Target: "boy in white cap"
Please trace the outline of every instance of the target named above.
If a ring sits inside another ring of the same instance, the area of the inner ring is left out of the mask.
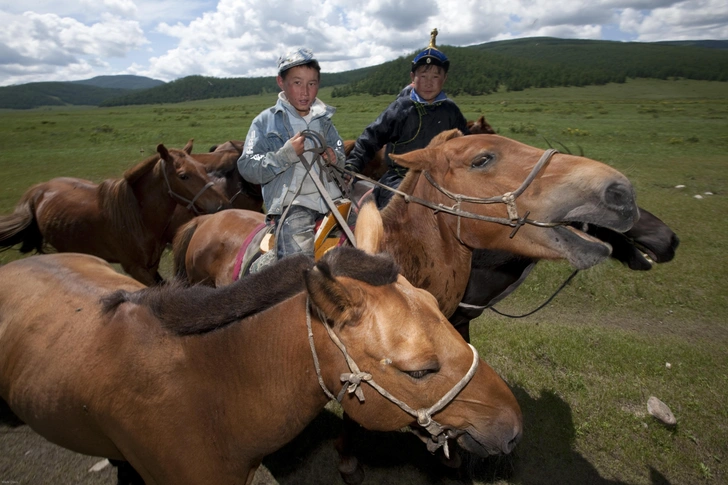
[[[268,218],[277,225],[281,225],[277,233],[276,246],[277,260],[300,251],[314,257],[314,231],[316,222],[330,210],[311,177],[319,177],[333,200],[341,197],[340,189],[333,180],[329,180],[315,162],[314,153],[308,152],[304,153],[304,149],[314,148],[314,141],[301,135],[302,130],[310,130],[319,133],[326,142],[328,149],[321,157],[329,164],[344,165],[343,141],[330,120],[336,109],[327,105],[317,98],[320,78],[320,67],[311,50],[302,47],[279,58],[277,82],[281,89],[276,104],[260,113],[253,121],[246,138],[242,154],[238,161],[238,168],[242,176],[251,183],[260,184]],[[299,158],[302,154],[312,167],[310,176]],[[279,220],[285,212],[284,221]]]
[[[466,119],[454,102],[448,98],[442,89],[446,80],[450,62],[446,55],[435,47],[437,28],[431,32],[430,45],[413,59],[410,73],[412,84],[406,87],[394,101],[364,131],[357,140],[346,161],[346,169],[359,173],[382,147],[386,145],[385,160],[389,168],[379,180],[384,185],[394,188],[398,187],[407,170],[393,162],[389,154],[401,154],[426,147],[437,134],[450,129],[457,128],[465,134],[469,133]],[[393,195],[391,191],[377,187],[374,192],[379,208],[383,208]]]

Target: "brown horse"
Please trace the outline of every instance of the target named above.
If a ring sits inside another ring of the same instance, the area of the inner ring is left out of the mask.
[[[47,245],[60,252],[78,252],[96,255],[110,262],[120,263],[125,272],[148,286],[162,280],[157,268],[165,245],[163,235],[170,222],[175,207],[179,204],[199,213],[208,213],[229,207],[228,199],[213,186],[203,167],[192,159],[185,150],[168,149],[160,143],[157,153],[127,170],[121,179],[109,179],[98,185],[86,180],[64,177],[34,185],[22,197],[12,214],[0,217],[0,246],[8,248],[21,243],[20,251],[24,253],[35,251],[42,253]]]
[[[608,246],[576,229],[564,226],[541,227],[525,224],[511,239],[512,227],[451,214],[443,210],[455,203],[446,193],[466,194],[470,196],[490,196],[515,190],[530,174],[545,151],[496,135],[480,135],[462,136],[455,130],[438,136],[428,148],[395,157],[397,163],[410,169],[399,189],[414,199],[429,201],[436,209],[397,196],[382,212],[385,235],[381,250],[391,253],[402,267],[403,273],[414,285],[428,290],[438,299],[442,312],[448,315],[454,312],[464,293],[469,276],[472,251],[477,248],[500,250],[537,259],[566,259],[578,268],[587,268],[605,259],[611,251]],[[622,232],[630,228],[638,214],[631,185],[622,174],[603,164],[581,157],[556,153],[535,176],[529,187],[516,199],[521,216],[530,211],[529,218],[547,223],[564,222],[593,223]],[[192,283],[227,284],[233,280],[232,270],[238,250],[249,233],[260,224],[264,216],[244,211],[227,211],[198,218],[180,230],[173,247],[176,273]],[[504,217],[507,211],[498,205],[473,202],[464,199],[459,208],[479,217]]]
[[[475,248],[497,249],[537,259],[563,258],[584,269],[609,256],[610,247],[576,229],[561,226],[540,228],[533,226],[521,227],[513,239],[509,238],[513,228],[450,214],[444,210],[454,204],[445,191],[474,196],[486,196],[513,191],[534,173],[533,169],[543,159],[544,151],[495,135],[461,136],[454,130],[438,137],[425,149],[394,157],[398,163],[410,169],[399,189],[410,196],[409,202],[397,194],[382,212],[383,225],[381,242],[376,243],[377,249],[391,253],[400,265],[406,278],[435,295],[443,312],[448,315],[454,312],[464,293],[469,277],[472,253]],[[565,154],[557,154],[549,159],[530,185],[516,200],[522,214],[530,211],[530,217],[545,222],[563,221],[596,224],[619,231],[630,229],[637,212],[631,185],[623,175],[598,162]],[[238,251],[248,234],[264,220],[262,214],[232,210],[200,217],[180,230],[174,244],[175,267],[178,277],[197,283],[223,285],[231,283]],[[373,202],[362,207],[357,221],[356,238],[359,244],[370,239],[377,230],[362,221],[379,218],[379,214]],[[342,472],[353,483],[361,478],[355,458],[350,455],[348,437],[344,437],[340,448],[340,470],[356,470],[352,473]],[[472,203],[464,199],[460,207],[482,217],[504,215],[506,211],[491,204]],[[436,209],[415,202],[415,198],[431,202]]]
[[[260,212],[263,206],[263,199],[260,185],[253,184],[243,179],[237,168],[237,161],[241,154],[243,141],[229,141],[213,147],[209,153],[190,153],[192,158],[204,165],[205,169],[218,188],[225,194],[230,201],[231,207]],[[175,210],[170,224],[165,232],[164,240],[167,244],[171,244],[178,229],[195,217],[195,213],[179,205]]]
[[[100,258],[79,254],[38,255],[0,267],[0,395],[18,417],[46,439],[77,452],[128,461],[148,484],[250,484],[262,459],[297,436],[335,394],[347,414],[370,430],[389,431],[409,426],[434,450],[451,438],[475,454],[510,453],[522,434],[522,415],[514,396],[497,374],[464,342],[445,319],[431,295],[410,285],[388,255],[372,256],[353,248],[337,248],[327,253],[317,265],[303,255],[294,256],[225,288],[162,286],[148,288],[116,271]]]

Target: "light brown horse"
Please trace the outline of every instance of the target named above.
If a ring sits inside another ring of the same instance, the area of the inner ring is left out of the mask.
[[[397,430],[409,425],[434,450],[448,438],[477,454],[510,453],[522,434],[522,413],[513,395],[504,382],[451,327],[430,294],[410,285],[388,255],[372,256],[353,248],[337,248],[327,253],[318,264],[299,254],[224,288],[161,286],[146,288],[94,256],[70,253],[34,256],[0,267],[0,395],[18,417],[46,439],[76,452],[128,461],[148,484],[250,484],[262,459],[292,439],[342,390],[341,404],[346,413],[366,428],[379,431]]]
[[[528,177],[545,151],[496,135],[478,135],[462,136],[455,130],[440,135],[425,149],[395,156],[397,163],[410,169],[398,190],[435,205],[435,209],[405,199],[397,194],[382,212],[384,223],[384,239],[380,249],[390,253],[400,265],[406,278],[416,286],[430,291],[438,300],[443,314],[452,314],[463,296],[469,275],[472,251],[477,248],[500,250],[537,259],[566,259],[578,268],[587,268],[605,259],[610,253],[609,246],[575,228],[566,226],[540,227],[526,224],[510,239],[513,227],[451,214],[441,209],[456,205],[454,201],[429,181],[428,177],[447,192],[475,197],[495,196],[516,190]],[[529,219],[549,223],[592,223],[622,232],[630,228],[638,215],[631,184],[622,174],[603,164],[581,157],[556,153],[548,160],[516,202],[520,217],[530,211]],[[226,211],[218,214],[202,216],[181,229],[173,247],[176,273],[191,282],[221,285],[231,283],[238,250],[249,233],[262,222],[264,216],[246,211]],[[506,217],[506,209],[499,204],[482,204],[464,199],[459,208],[482,217]]]
[[[98,185],[86,180],[64,177],[37,184],[26,191],[12,214],[0,217],[0,246],[8,248],[20,243],[20,251],[24,253],[35,251],[42,253],[47,245],[60,252],[78,252],[96,255],[110,262],[120,263],[126,272],[144,284],[150,285],[163,280],[157,271],[165,244],[163,237],[176,206],[180,204],[199,213],[209,213],[229,207],[228,199],[214,187],[202,165],[196,162],[184,150],[168,149],[161,143],[157,148],[158,153],[128,169],[121,179],[108,179]]]
[[[227,197],[230,201],[231,207],[260,212],[263,206],[263,199],[260,185],[253,184],[243,179],[237,167],[237,161],[241,154],[243,142],[233,140],[214,146],[212,151],[205,153],[190,153],[192,158],[204,165],[205,169],[215,184]],[[196,216],[194,212],[178,205],[173,213],[172,220],[165,232],[164,240],[167,244],[171,244],[176,233],[179,228]]]

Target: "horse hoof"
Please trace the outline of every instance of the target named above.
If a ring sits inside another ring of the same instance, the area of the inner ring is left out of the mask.
[[[348,464],[340,464],[338,468],[342,479],[348,485],[360,485],[364,480],[364,471],[362,467],[357,460],[353,460],[353,462]]]

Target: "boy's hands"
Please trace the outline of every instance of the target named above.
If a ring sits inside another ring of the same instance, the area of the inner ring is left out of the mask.
[[[299,132],[294,135],[291,139],[291,145],[295,151],[296,155],[299,156],[303,155],[304,149],[305,137]]]
[[[321,155],[325,162],[330,165],[335,165],[337,162],[336,154],[335,153],[331,147],[327,147],[326,151]]]
[[[299,132],[294,135],[290,140],[291,145],[293,148],[297,156],[301,156],[304,152],[305,137]],[[334,151],[331,147],[327,147],[324,153],[321,155],[325,162],[329,164],[334,165],[338,162]]]

